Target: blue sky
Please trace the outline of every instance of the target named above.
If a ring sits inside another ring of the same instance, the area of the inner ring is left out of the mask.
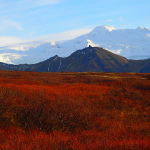
[[[135,28],[139,26],[150,28],[150,0],[0,0],[0,39],[5,40],[4,37],[13,38],[13,40],[26,39],[32,39],[48,35],[53,35],[57,37],[60,35],[65,37],[65,34],[71,34],[77,35],[81,33],[84,33],[90,29],[94,27],[104,25],[110,25],[121,28]]]

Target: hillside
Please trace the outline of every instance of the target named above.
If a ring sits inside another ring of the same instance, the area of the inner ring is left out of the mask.
[[[3,150],[101,150],[148,150],[150,141],[150,119],[149,121],[150,108],[149,104],[150,100],[150,74],[128,74],[124,73],[120,74],[110,73],[40,73],[30,72],[0,71],[0,149]]]
[[[73,53],[69,56],[64,58],[57,56],[57,55],[39,63],[35,64],[27,65],[28,64],[20,65],[10,65],[2,63],[0,63],[0,69],[3,70],[27,71],[42,72],[138,72],[136,73],[141,72],[149,73],[150,71],[150,59],[142,60],[129,60],[126,58],[115,54],[109,51],[102,48],[96,47],[90,47],[92,46],[79,50]]]

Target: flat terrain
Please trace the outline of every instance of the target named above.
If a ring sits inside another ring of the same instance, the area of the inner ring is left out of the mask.
[[[150,141],[150,74],[102,73],[44,73],[24,72],[0,71],[0,150],[148,150]]]

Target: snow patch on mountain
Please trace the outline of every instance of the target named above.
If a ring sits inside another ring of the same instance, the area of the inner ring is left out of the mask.
[[[0,48],[0,61],[2,62],[18,64],[24,64],[26,63],[31,64],[39,62],[47,59],[55,55],[58,55],[62,57],[66,57],[70,55],[72,53],[77,50],[82,49],[90,45],[98,47],[96,46],[102,47],[112,52],[123,56],[132,59],[143,59],[150,58],[150,29],[146,28],[139,27],[135,29],[118,29],[114,27],[110,26],[101,26],[94,29],[89,33],[68,41],[58,41],[60,42],[52,41],[48,41],[47,39],[47,42],[39,41],[32,42]],[[87,41],[88,39],[88,43],[87,45]]]
[[[116,28],[112,26],[102,26],[100,27],[110,32],[114,30],[116,30]],[[98,28],[99,28],[99,27],[98,26]]]
[[[92,40],[87,40],[87,47],[91,46],[92,47],[99,47],[99,45],[94,43]]]

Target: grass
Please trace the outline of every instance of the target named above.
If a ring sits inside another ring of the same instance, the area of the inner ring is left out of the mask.
[[[150,110],[150,82],[149,78],[150,74],[132,74],[99,73],[45,73],[23,72],[18,72],[0,71],[0,150],[80,150],[148,150],[150,141],[150,122],[149,118]]]

